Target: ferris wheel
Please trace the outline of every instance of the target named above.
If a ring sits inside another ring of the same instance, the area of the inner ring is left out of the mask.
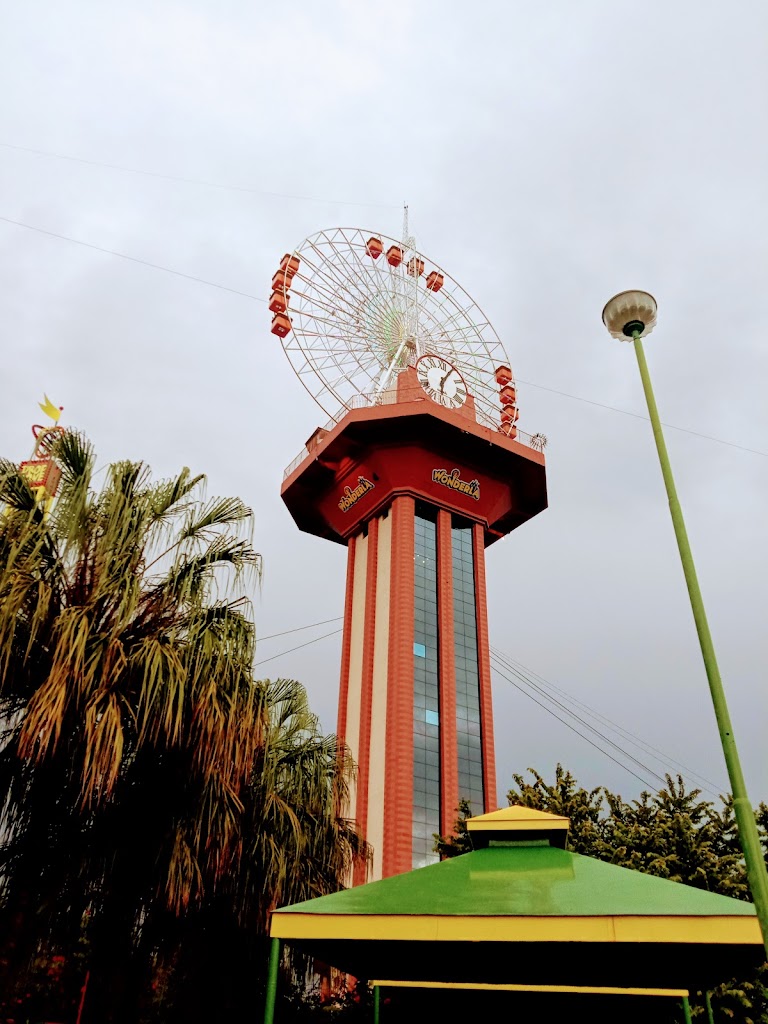
[[[283,259],[273,279],[269,309],[273,312],[272,332],[279,336],[290,363],[303,385],[327,414],[334,418],[341,408],[382,401],[400,371],[427,355],[438,356],[457,369],[474,400],[479,421],[499,428],[501,412],[499,394],[501,382],[514,403],[514,384],[505,349],[488,319],[478,305],[445,270],[414,248],[414,239],[407,234],[407,211],[403,241],[357,228],[334,228],[313,234]],[[505,415],[508,423],[517,421],[517,406]]]

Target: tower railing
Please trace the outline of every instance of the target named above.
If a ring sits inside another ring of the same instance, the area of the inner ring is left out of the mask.
[[[417,403],[431,402],[421,387],[408,388],[397,390],[396,385],[389,389],[381,392],[355,395],[325,424],[319,428],[319,432],[330,432],[344,417],[350,410],[393,404],[409,405]],[[535,450],[542,451],[548,442],[543,434],[530,434],[518,429],[513,439]],[[478,423],[505,436],[500,428],[500,422],[476,407],[475,412]],[[311,449],[305,445],[284,471],[282,479],[287,479],[302,462],[309,456]]]

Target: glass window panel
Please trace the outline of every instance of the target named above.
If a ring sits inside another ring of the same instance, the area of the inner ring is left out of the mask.
[[[414,644],[414,807],[412,825],[412,854],[414,867],[433,862],[437,859],[432,850],[432,834],[439,830],[440,792],[439,743],[439,700],[438,685],[439,671],[438,650],[436,524],[417,512],[415,523]]]
[[[475,604],[474,560],[472,542],[473,527],[457,525],[452,526],[452,557],[454,612],[454,652],[456,671],[456,708],[457,746],[460,792],[471,796],[475,803],[475,814],[483,810],[482,756],[479,733],[479,675],[477,657],[477,632]]]

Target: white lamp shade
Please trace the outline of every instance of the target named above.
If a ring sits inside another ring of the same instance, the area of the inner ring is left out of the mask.
[[[657,321],[657,301],[648,293],[636,290],[628,290],[615,295],[604,307],[602,319],[611,336],[622,341],[632,341],[632,330],[636,329],[640,337],[645,337],[651,332]]]

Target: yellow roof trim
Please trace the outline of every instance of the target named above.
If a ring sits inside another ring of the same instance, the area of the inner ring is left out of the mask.
[[[562,819],[543,823],[538,820],[519,820],[512,822],[485,821],[474,819],[470,819],[466,822],[469,832],[484,831],[508,832],[517,831],[535,831],[542,832],[560,830],[569,830],[569,819]]]
[[[689,990],[683,989],[601,987],[558,985],[501,984],[466,982],[468,983],[423,981],[373,980],[371,985],[379,987],[410,988],[459,989],[468,990],[583,994],[652,996],[676,998],[683,998],[689,996]]]
[[[479,942],[547,942],[761,944],[762,938],[757,918],[750,916],[681,916],[527,917],[317,914],[275,912],[271,919],[270,936],[288,940],[295,939]]]
[[[506,832],[520,830],[532,830],[545,831],[555,829],[568,829],[570,825],[570,819],[566,817],[552,814],[521,806],[512,806],[470,818],[466,822],[469,831],[485,831],[496,830]]]

